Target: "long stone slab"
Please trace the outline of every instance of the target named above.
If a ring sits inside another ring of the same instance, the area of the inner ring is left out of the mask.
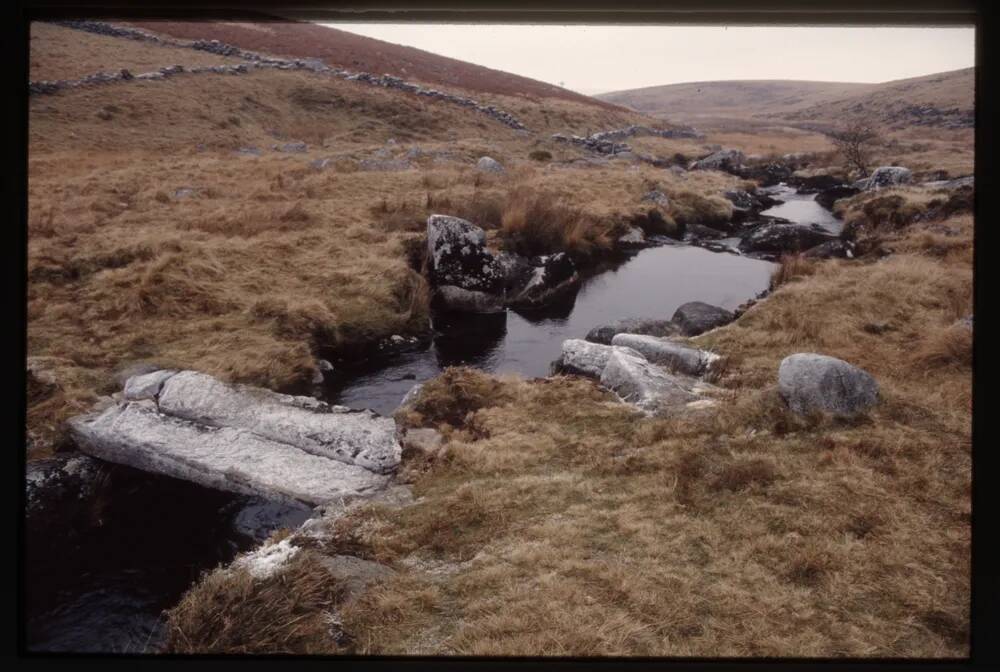
[[[174,417],[216,427],[234,427],[247,429],[264,438],[294,446],[308,453],[387,474],[397,467],[401,458],[401,448],[395,437],[395,422],[390,418],[382,417],[368,410],[353,410],[340,406],[332,406],[312,398],[286,395],[259,388],[228,384],[201,372],[183,371],[164,379],[157,400],[160,411]]]
[[[292,445],[273,440],[241,427],[213,427],[161,413],[152,400],[117,404],[101,412],[76,417],[70,420],[70,428],[82,451],[97,458],[198,483],[207,487],[284,501],[295,500],[311,505],[325,504],[343,497],[373,494],[386,486],[390,476],[375,473],[359,466],[312,454]]]

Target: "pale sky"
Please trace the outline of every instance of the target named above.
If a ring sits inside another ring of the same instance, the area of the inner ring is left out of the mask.
[[[331,27],[427,51],[558,85],[589,95],[609,91],[685,82],[742,79],[789,79],[876,83],[974,66],[974,28],[811,27],[630,26],[443,24],[396,24],[328,23]]]

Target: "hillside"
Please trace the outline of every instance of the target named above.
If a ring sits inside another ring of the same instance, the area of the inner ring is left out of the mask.
[[[605,93],[598,98],[673,121],[688,122],[724,119],[789,121],[795,122],[833,123],[847,114],[861,114],[889,127],[900,128],[912,125],[929,125],[958,128],[971,126],[974,106],[974,68],[876,84],[775,80],[724,81],[688,83]]]
[[[141,21],[128,24],[177,38],[216,40],[249,49],[288,57],[319,58],[331,66],[380,74],[386,73],[436,86],[459,88],[472,92],[522,96],[533,99],[554,98],[612,109],[611,104],[536,80],[438,55],[415,48],[394,44],[317,24],[297,22],[281,22],[265,23]]]

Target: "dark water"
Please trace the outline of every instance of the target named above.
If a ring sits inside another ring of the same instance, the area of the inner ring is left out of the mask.
[[[326,388],[329,401],[353,407],[367,407],[385,415],[393,412],[406,392],[415,384],[435,377],[445,366],[470,365],[495,373],[518,373],[527,377],[548,376],[550,363],[559,356],[563,339],[582,338],[595,326],[626,317],[651,317],[669,319],[681,304],[696,300],[732,309],[767,288],[773,264],[731,254],[721,254],[690,246],[666,246],[644,249],[618,267],[585,280],[576,294],[541,312],[509,312],[491,316],[436,316],[433,324],[436,334],[430,346],[360,367],[335,371]]]
[[[25,564],[27,621],[27,648],[33,651],[127,653],[154,653],[163,638],[162,610],[173,606],[201,572],[231,560],[239,552],[252,548],[278,528],[299,526],[311,513],[308,508],[288,506],[203,488],[195,484],[114,465],[104,495],[80,505],[88,510],[67,512],[74,519],[70,527],[32,525],[26,532]]]
[[[778,205],[761,212],[762,215],[784,218],[793,222],[805,225],[816,224],[832,234],[839,235],[842,229],[843,223],[834,217],[831,211],[825,208],[815,201],[815,194],[799,194],[792,188],[782,184],[765,190],[775,198],[784,201]]]

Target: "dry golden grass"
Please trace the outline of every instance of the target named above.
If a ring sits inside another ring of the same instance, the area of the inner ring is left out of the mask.
[[[330,611],[340,598],[340,590],[312,552],[304,550],[298,552],[283,571],[271,577],[256,578],[243,569],[232,568],[215,570],[202,577],[199,592],[190,592],[169,613],[165,646],[171,653],[250,654],[316,654],[336,652],[338,647],[333,637]]]

